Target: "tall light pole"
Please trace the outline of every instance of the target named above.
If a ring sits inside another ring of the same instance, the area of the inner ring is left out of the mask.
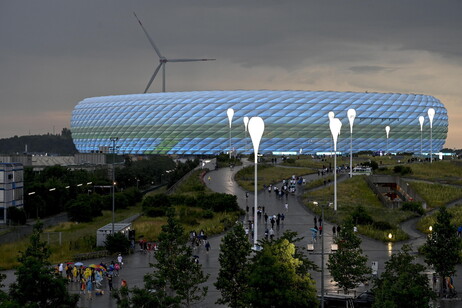
[[[336,161],[337,144],[338,136],[339,136],[342,124],[340,120],[339,119],[334,117],[330,118],[330,115],[329,117],[330,121],[329,125],[333,140],[334,150],[334,211],[337,211],[337,176]]]
[[[423,116],[419,116],[420,130],[421,134],[420,143],[420,147],[421,157],[423,156],[422,143],[422,134],[423,130],[424,118]]]
[[[349,121],[350,127],[350,179],[352,176],[352,142],[353,124],[356,116],[356,112],[355,109],[349,109],[347,112],[347,116]]]
[[[115,156],[116,142],[117,142],[119,138],[117,137],[111,137],[110,139],[112,143],[112,152],[113,156],[112,167],[112,236],[114,236],[115,212]]]
[[[435,110],[433,108],[429,108],[428,111],[428,115],[430,122],[430,155],[430,161],[432,164],[432,127],[433,119],[435,114]]]
[[[258,227],[257,222],[257,208],[258,204],[257,199],[257,174],[258,154],[260,142],[264,131],[264,122],[262,118],[258,117],[253,117],[249,120],[248,127],[249,133],[251,138],[254,150],[254,166],[255,170],[254,181],[254,248],[257,249],[257,231]]]
[[[249,117],[245,116],[243,119],[244,124],[245,128],[245,150],[244,152],[248,151],[247,150],[247,137],[248,127]]]
[[[229,159],[231,159],[231,152],[232,148],[231,141],[231,129],[232,119],[234,114],[234,110],[232,108],[228,108],[227,110],[227,114],[229,123]]]
[[[388,140],[389,138],[390,126],[386,126],[385,128],[386,134],[386,152],[385,154],[387,155],[389,150],[388,147],[389,142]]]

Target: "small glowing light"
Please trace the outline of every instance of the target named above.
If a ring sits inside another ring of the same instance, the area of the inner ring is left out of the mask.
[[[431,233],[432,231],[432,226],[428,226],[430,227],[428,228]]]
[[[389,239],[393,239],[391,238],[393,237],[391,233],[389,233],[388,236]]]

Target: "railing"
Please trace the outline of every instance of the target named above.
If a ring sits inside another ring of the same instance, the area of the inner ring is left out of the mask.
[[[78,254],[74,255],[73,260],[76,261],[80,261],[90,259],[100,258],[105,257],[109,255],[109,251],[105,250],[100,250],[102,251],[97,251],[85,253]]]

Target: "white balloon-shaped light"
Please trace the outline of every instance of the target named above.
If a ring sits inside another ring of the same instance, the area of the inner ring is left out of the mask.
[[[244,124],[245,128],[246,133],[248,131],[248,127],[249,117],[245,116],[243,119]]]
[[[342,125],[341,121],[337,118],[332,118],[330,121],[329,125],[333,139],[334,143],[334,150],[336,153],[337,149],[337,141],[338,137],[340,134],[341,127]]]
[[[347,116],[349,121],[350,127],[350,133],[352,133],[353,129],[353,124],[356,116],[356,112],[355,109],[349,109],[347,112]]]
[[[251,138],[254,149],[255,162],[256,160],[257,162],[257,156],[259,149],[260,142],[265,128],[263,119],[260,117],[253,117],[249,120],[248,127],[249,133]]]
[[[424,118],[423,116],[419,116],[419,120],[421,132],[423,130]]]
[[[429,108],[428,111],[428,115],[430,122],[430,126],[432,129],[432,123],[434,118],[435,112],[436,111],[432,108]]]
[[[234,114],[234,110],[232,108],[228,108],[230,109],[227,109],[227,114],[229,122],[229,126],[231,129],[231,125]]]
[[[335,113],[332,111],[331,110],[328,114],[329,121],[330,120],[331,120],[335,117]]]

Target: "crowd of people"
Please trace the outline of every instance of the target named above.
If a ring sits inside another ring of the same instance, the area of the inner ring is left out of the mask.
[[[87,295],[90,300],[92,299],[93,293],[98,296],[104,295],[103,282],[106,281],[108,290],[113,291],[113,283],[114,277],[118,277],[123,265],[123,258],[120,253],[117,257],[117,261],[111,261],[108,265],[102,261],[100,264],[91,264],[86,266],[81,262],[70,262],[58,264],[55,268],[56,275],[63,277],[66,277],[69,283],[78,284],[81,295]],[[121,287],[126,287],[127,283],[124,279],[120,279]]]

